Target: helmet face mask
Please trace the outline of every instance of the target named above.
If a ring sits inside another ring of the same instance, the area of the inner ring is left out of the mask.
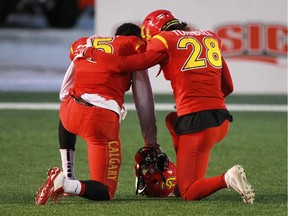
[[[157,10],[155,11],[154,11],[148,15],[147,15],[142,24],[141,31],[141,35],[144,40],[150,40],[154,35],[159,33],[161,31],[165,30],[171,26],[175,24],[178,24],[182,22],[176,18],[170,11],[166,10]]]

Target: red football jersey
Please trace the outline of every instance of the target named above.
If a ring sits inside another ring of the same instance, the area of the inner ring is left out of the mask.
[[[147,51],[165,52],[170,56],[166,60],[161,62],[160,65],[166,79],[171,81],[177,112],[179,116],[203,110],[220,109],[225,109],[226,107],[223,93],[221,89],[221,81],[223,61],[224,61],[221,56],[221,42],[213,32],[204,30],[192,31],[185,31],[175,30],[173,31],[164,31],[153,37],[147,44]],[[229,86],[233,84],[230,76]]]
[[[114,73],[108,70],[105,63],[98,62],[96,63],[90,62],[83,58],[78,58],[74,63],[76,68],[76,72],[75,77],[74,86],[72,90],[74,95],[78,97],[79,96],[85,93],[98,94],[107,99],[113,99],[117,101],[120,106],[122,106],[124,99],[124,93],[129,90],[131,83],[131,73],[125,73],[120,74]],[[93,47],[106,52],[107,53],[113,53],[125,56],[134,54],[144,52],[146,47],[145,43],[142,40],[135,36],[121,36],[109,37],[93,36]],[[70,49],[70,58],[75,58],[73,57],[78,54],[79,45],[80,46],[86,43],[87,38],[80,38],[78,41],[74,42]]]
[[[226,109],[225,101],[224,97],[230,94],[233,90],[233,84],[229,69],[221,54],[221,42],[213,32],[204,30],[192,31],[185,31],[176,30],[172,31],[165,31],[161,32],[148,41],[146,52],[136,55],[125,57],[117,55],[110,55],[91,48],[86,49],[85,55],[107,65],[110,71],[119,72],[124,71],[141,70],[159,63],[164,73],[164,77],[171,82],[178,116],[182,116],[187,114],[205,110],[220,109]],[[106,64],[111,61],[115,63],[111,64]]]

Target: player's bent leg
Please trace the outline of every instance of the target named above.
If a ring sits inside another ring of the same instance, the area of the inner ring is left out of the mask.
[[[75,158],[75,151],[71,149],[60,149],[59,151],[60,153],[62,168],[63,173],[66,178],[70,180],[76,180],[75,169],[74,170]]]
[[[61,149],[70,149],[75,151],[75,146],[77,137],[76,136],[76,135],[68,131],[63,125],[61,119],[59,122],[58,133],[58,137],[60,148]]]
[[[60,148],[60,154],[62,166],[62,170],[65,177],[69,179],[74,180],[76,179],[74,168],[75,157],[75,153],[76,135],[74,134],[69,132],[63,125],[61,119],[59,122],[58,133],[58,137]]]
[[[83,181],[73,180],[69,180],[65,178],[62,171],[58,167],[54,167],[49,170],[47,174],[48,176],[46,181],[42,187],[38,191],[35,198],[36,205],[45,205],[49,200],[52,196],[55,204],[56,204],[59,197],[65,193],[82,197],[88,199],[98,201],[103,200],[111,200],[112,198],[109,193],[108,188],[103,184],[99,182],[91,180]]]
[[[184,134],[180,136],[179,146],[177,156],[177,180],[182,198],[186,200],[199,200],[206,197],[215,192],[221,189],[226,187],[225,182],[222,175],[217,176],[210,178],[205,178],[209,160],[210,152],[215,143],[218,138],[218,129],[214,128],[210,128],[197,132],[189,134]]]
[[[168,129],[172,138],[173,143],[174,147],[174,149],[177,155],[179,140],[179,136],[177,136],[174,130],[174,123],[177,116],[177,113],[176,112],[172,112],[168,114],[165,119],[166,126]]]
[[[64,184],[64,188],[63,186],[65,193],[66,193],[70,195],[79,196],[88,199],[97,201],[104,200],[110,200],[110,197],[108,189],[104,184],[96,181],[90,180],[81,181],[75,180],[71,180],[65,179]]]
[[[85,188],[82,194],[78,195],[80,196],[88,199],[98,201],[103,200],[110,200],[114,197],[110,197],[110,195],[107,187],[103,184],[99,182],[91,180],[86,180],[88,181],[81,181],[81,183],[85,185]]]
[[[97,182],[101,183],[107,187],[109,194],[110,199],[113,199],[117,187],[120,167],[122,158],[121,153],[121,143],[119,139],[115,140],[100,142],[93,142],[90,140],[87,144],[88,159],[90,175],[90,179]]]

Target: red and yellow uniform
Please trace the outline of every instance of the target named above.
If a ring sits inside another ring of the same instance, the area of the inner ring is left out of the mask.
[[[116,100],[120,107],[123,105],[124,97],[124,93],[129,90],[131,83],[131,74],[129,73],[116,74],[106,69],[106,65],[99,62],[95,63],[87,61],[85,58],[79,58],[74,63],[77,69],[77,73],[75,75],[75,80],[73,90],[73,94],[78,97],[85,93],[96,93],[108,100],[112,99]],[[102,37],[98,36],[93,39],[93,46],[106,52],[111,53],[127,56],[132,54],[144,52],[146,47],[145,43],[136,36],[128,36]],[[78,42],[76,41],[72,46],[70,50],[73,50],[73,46],[77,51]],[[79,40],[82,41],[86,43],[85,38]]]
[[[108,103],[121,108],[124,101],[124,93],[129,90],[131,83],[131,73],[116,74],[106,69],[104,64],[96,63],[88,61],[84,58],[78,58],[74,60],[74,78],[72,88],[69,90],[70,94],[62,101],[60,109],[60,118],[64,126],[69,132],[82,137],[85,141],[87,145],[88,160],[91,180],[101,183],[106,186],[109,192],[109,198],[112,199],[116,190],[121,162],[121,143],[119,137],[120,123],[119,119],[121,114],[110,109],[103,108],[102,104]],[[144,51],[146,46],[142,40],[135,36],[126,36],[104,37],[96,36],[92,38],[93,46],[109,53],[113,53],[126,56]],[[90,183],[87,181],[82,183],[80,196],[96,199],[106,199],[101,196],[101,191],[94,191],[95,195],[91,195],[92,192],[84,189]],[[87,38],[82,38],[75,42],[70,49],[70,56],[72,60],[79,50],[79,46],[85,45]]]
[[[89,47],[85,52],[85,55],[94,59],[98,62],[104,63],[108,61],[117,61],[117,64],[109,65],[109,69],[118,72],[132,70],[138,70],[151,67],[159,63],[166,79],[170,81],[175,100],[177,113],[170,113],[166,119],[166,124],[172,136],[177,157],[177,180],[182,198],[186,200],[198,200],[204,198],[222,188],[227,187],[224,178],[224,174],[210,178],[205,177],[209,159],[210,152],[214,145],[225,137],[229,128],[229,121],[232,121],[232,117],[226,109],[225,101],[225,97],[233,91],[233,85],[229,69],[221,54],[221,42],[213,32],[204,30],[190,31],[175,30],[171,31],[163,31],[153,36],[147,43],[147,49],[145,53],[126,57],[106,54]]]
[[[192,32],[176,31],[169,32],[164,31],[156,35],[148,43],[147,51],[165,52],[169,55],[169,59],[160,64],[164,73],[165,79],[170,80],[173,91],[177,109],[178,116],[182,116],[188,114],[204,110],[217,109],[225,109],[226,107],[221,89],[222,60],[219,48],[220,45],[216,36],[212,32],[206,31],[196,31]]]

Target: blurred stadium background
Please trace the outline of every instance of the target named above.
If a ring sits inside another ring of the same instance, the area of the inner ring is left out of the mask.
[[[81,1],[88,3],[80,9],[80,4],[77,12],[70,11],[74,16],[75,19],[66,24],[63,23],[58,25],[50,24],[43,7],[43,2],[57,3],[61,3],[54,11],[61,10],[60,16],[65,20],[65,15],[69,17],[73,15],[66,15],[64,12],[70,10],[64,4],[72,4],[74,2],[76,6],[76,1],[59,1],[54,0],[40,1],[4,1],[0,3],[4,4],[4,8],[10,5],[10,12],[5,15],[1,14],[2,20],[0,27],[0,42],[2,51],[6,53],[0,56],[0,91],[58,91],[64,74],[69,63],[69,48],[72,42],[78,38],[86,35],[87,36],[94,34],[94,6],[93,1]],[[4,13],[4,9],[0,6],[0,13]],[[19,8],[25,2],[25,7]],[[12,8],[11,3],[14,3]]]
[[[0,91],[58,91],[64,73],[69,63],[68,53],[70,44],[79,37],[95,34],[108,35],[113,35],[116,27],[123,22],[133,22],[140,24],[146,15],[153,10],[163,8],[173,11],[175,15],[195,28],[210,29],[216,32],[223,42],[223,54],[227,59],[235,84],[235,94],[287,95],[287,51],[288,47],[287,10],[287,1],[279,0],[275,3],[268,0],[261,0],[261,5],[256,1],[246,0],[228,5],[228,0],[218,0],[213,4],[207,0],[201,1],[197,0],[193,1],[183,0],[179,1],[167,0],[150,1],[130,0],[119,1],[115,0],[31,0],[1,0],[0,5],[0,44],[2,52],[0,56]],[[167,94],[171,93],[169,82],[165,81],[162,75],[154,79],[158,69],[158,65],[151,69],[150,76],[154,92]]]

